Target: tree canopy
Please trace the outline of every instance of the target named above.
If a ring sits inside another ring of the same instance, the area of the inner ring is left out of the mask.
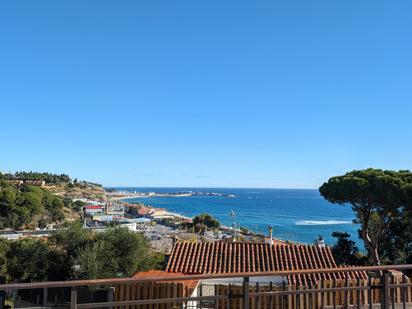
[[[8,282],[16,281],[25,282],[52,280],[87,279],[122,277],[129,277],[140,271],[163,267],[164,256],[152,250],[144,236],[130,231],[124,228],[111,228],[103,232],[97,233],[83,228],[80,222],[69,225],[65,228],[55,232],[47,241],[40,239],[25,239],[14,241],[0,240],[0,261],[5,262],[0,265],[0,275],[6,276]]]
[[[412,173],[406,170],[396,171],[389,171],[377,169],[368,169],[364,170],[356,170],[340,176],[336,176],[331,178],[319,188],[321,195],[330,202],[344,205],[350,204],[356,216],[356,222],[360,224],[360,235],[363,240],[372,260],[375,265],[379,265],[381,262],[379,252],[379,247],[385,234],[388,233],[390,227],[394,220],[410,209],[412,205]]]
[[[335,237],[337,240],[336,244],[332,248],[332,253],[338,265],[362,265],[364,262],[364,258],[359,251],[359,249],[354,241],[350,239],[350,234],[344,232],[340,232],[336,231],[332,233],[332,237]]]
[[[39,180],[43,181],[43,180],[47,183],[51,183],[53,184],[63,182],[61,183],[66,183],[71,182],[71,180],[69,176],[65,174],[55,174],[43,172],[27,172],[21,171],[23,172],[10,173],[6,173],[4,174],[0,173],[0,179],[9,180],[19,179],[20,180]]]
[[[43,240],[33,239],[28,238],[10,242],[8,251],[6,254],[7,258],[6,269],[6,273],[10,281],[11,280],[17,280],[23,282],[45,281],[49,279],[54,280],[59,279],[59,256],[58,252],[54,250]]]
[[[220,225],[219,221],[209,214],[205,213],[204,213],[194,217],[193,222],[195,229],[199,230],[203,230],[212,229],[212,230],[216,229],[220,227]]]

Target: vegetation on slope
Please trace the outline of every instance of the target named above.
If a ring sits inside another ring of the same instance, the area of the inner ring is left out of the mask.
[[[20,228],[27,228],[44,227],[49,223],[54,222],[58,222],[64,219],[63,207],[71,207],[71,201],[65,200],[59,197],[53,195],[45,189],[33,186],[26,186],[16,187],[4,181],[0,181],[0,229],[9,228],[19,229]]]
[[[17,172],[13,174],[9,173],[4,174],[0,173],[0,229],[10,228],[15,229],[24,229],[44,228],[51,223],[60,223],[66,220],[70,221],[79,219],[81,207],[85,204],[79,201],[73,202],[72,199],[78,198],[106,200],[106,196],[105,192],[101,185],[84,181],[73,180],[67,175],[63,174],[57,175],[57,174],[33,172]],[[46,185],[42,187],[32,186],[25,184],[18,186],[9,180],[38,180],[45,181]]]

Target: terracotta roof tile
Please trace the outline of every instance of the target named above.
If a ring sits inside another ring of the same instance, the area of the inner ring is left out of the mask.
[[[162,280],[161,282],[165,282],[182,283],[185,288],[187,288],[188,294],[187,296],[191,295],[193,290],[195,289],[199,281],[200,280],[193,280],[171,281],[163,281],[169,277],[174,277],[177,275],[175,274],[160,270],[150,270],[148,271],[141,272],[134,274],[133,278],[143,279],[152,278]]]
[[[332,268],[337,267],[329,247],[321,247],[314,245],[284,244],[280,243],[276,243],[272,245],[264,243],[238,243],[216,242],[211,243],[191,242],[177,242],[174,247],[167,266],[166,271],[170,273],[197,274],[256,272]],[[367,279],[365,272],[358,272],[348,273],[340,272],[342,273],[301,275],[292,275],[288,276],[289,282],[299,285],[312,285],[323,279]]]

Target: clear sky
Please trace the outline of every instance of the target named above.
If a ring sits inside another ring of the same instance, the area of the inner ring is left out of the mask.
[[[405,1],[316,1],[192,1],[102,1],[40,1],[1,1],[0,9],[0,171],[28,170],[58,172],[108,185],[162,186],[315,188],[331,176],[359,168],[412,169],[412,1]]]

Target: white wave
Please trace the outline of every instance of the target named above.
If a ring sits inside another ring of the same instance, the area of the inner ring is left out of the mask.
[[[352,221],[333,220],[299,220],[301,221],[297,221],[293,224],[298,225],[340,225],[349,224],[353,224]]]

